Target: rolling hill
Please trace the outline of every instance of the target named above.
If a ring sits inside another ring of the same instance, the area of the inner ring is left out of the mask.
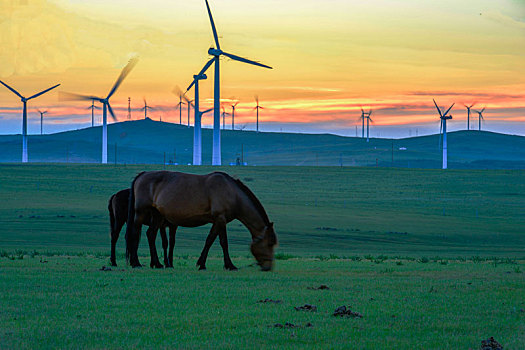
[[[428,168],[441,168],[441,152],[439,146],[439,135],[434,135],[401,139],[370,139],[369,143],[360,138],[321,134],[277,133],[222,130],[223,164],[235,164],[239,158],[249,165],[333,166],[364,166]],[[108,161],[121,163],[156,164],[168,163],[189,164],[192,160],[193,128],[176,124],[147,120],[121,122],[108,125]],[[449,168],[504,169],[525,169],[525,137],[501,134],[483,131],[460,131],[448,133]],[[101,151],[101,126],[47,135],[30,135],[28,145],[30,162],[69,162],[80,163],[99,162]],[[0,140],[0,162],[19,162],[21,157],[21,135],[1,135]],[[203,164],[211,164],[212,129],[203,129]]]

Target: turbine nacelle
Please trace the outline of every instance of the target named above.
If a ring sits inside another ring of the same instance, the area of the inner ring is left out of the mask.
[[[195,75],[193,76],[194,80],[205,80],[207,79],[207,75],[205,74],[197,74],[199,75]]]
[[[221,56],[219,55],[223,54],[223,51],[222,50],[213,48],[209,48],[208,53],[210,55],[217,56]]]

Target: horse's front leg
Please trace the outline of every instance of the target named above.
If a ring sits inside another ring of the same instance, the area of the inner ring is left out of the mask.
[[[169,225],[169,248],[168,259],[169,267],[173,267],[173,254],[175,242],[176,232],[178,227],[174,225]]]
[[[219,238],[221,247],[222,247],[224,259],[224,268],[231,271],[238,270],[233,264],[229,255],[228,241],[227,238],[226,224],[225,222],[218,228],[219,232]]]
[[[207,266],[205,266],[209,250],[211,246],[215,240],[218,234],[217,225],[217,223],[214,223],[206,240],[205,245],[198,260],[196,265],[199,266],[199,270],[205,270]]]
[[[147,232],[147,236],[150,250],[150,254],[151,258],[150,267],[155,268],[163,268],[163,266],[160,262],[157,253],[156,246],[155,242],[157,233],[157,227],[154,223],[148,228]]]

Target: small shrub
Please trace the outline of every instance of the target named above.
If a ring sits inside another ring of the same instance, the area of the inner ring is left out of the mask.
[[[320,261],[324,261],[329,260],[329,258],[325,256],[321,255],[319,255],[314,258],[316,258],[320,260]]]
[[[278,253],[276,254],[275,255],[275,259],[278,260],[288,260],[293,258],[296,257],[290,254],[282,253]]]
[[[402,261],[398,261],[397,260],[396,265],[401,266],[403,265],[403,262]]]
[[[446,260],[441,260],[439,263],[442,265],[447,265],[448,263],[448,261]]]
[[[428,263],[430,261],[427,257],[423,257],[419,259],[418,262],[423,263]]]
[[[29,255],[32,259],[33,258],[36,256],[40,255],[40,253],[38,251],[34,250],[33,251],[29,253]]]
[[[521,269],[520,271],[520,266],[516,266],[515,268],[514,266],[514,272],[517,273],[522,273]]]
[[[9,257],[9,253],[7,251],[3,250],[1,251],[0,252],[0,257]]]
[[[360,261],[363,259],[359,256],[350,256],[349,259],[353,261]]]

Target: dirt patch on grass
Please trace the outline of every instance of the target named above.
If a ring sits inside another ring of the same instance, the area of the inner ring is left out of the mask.
[[[258,300],[257,303],[271,303],[278,304],[282,303],[282,300],[275,300],[267,298],[263,300]]]
[[[313,327],[313,324],[309,322],[307,323],[303,326],[294,324],[289,322],[287,322],[283,324],[279,323],[275,323],[274,325],[268,327],[281,328],[285,328],[289,329],[294,328],[309,328]]]
[[[316,312],[317,310],[317,306],[308,304],[306,304],[302,306],[295,307],[293,308],[297,311],[307,311]]]
[[[493,337],[490,337],[490,338],[486,340],[482,340],[480,348],[482,350],[503,350],[503,346],[496,341]]]
[[[318,287],[307,287],[307,289],[312,290],[329,290],[330,288],[326,285],[323,284]]]
[[[343,317],[350,318],[363,318],[363,315],[357,312],[352,311],[350,308],[343,305],[335,309],[333,316]]]

